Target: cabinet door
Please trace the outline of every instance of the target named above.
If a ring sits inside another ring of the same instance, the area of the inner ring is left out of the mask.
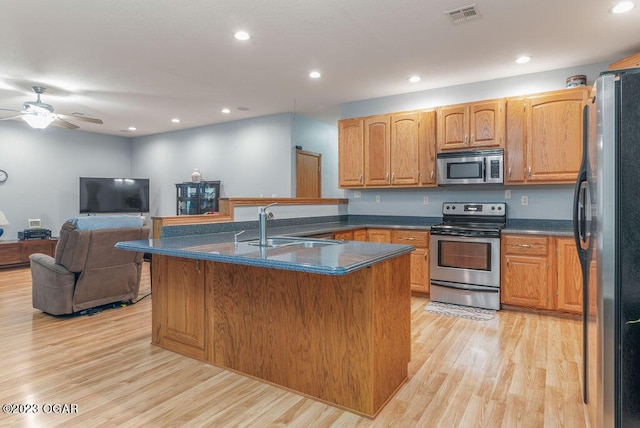
[[[185,355],[204,360],[205,352],[205,324],[206,320],[205,309],[205,286],[203,262],[197,260],[158,256],[153,256],[153,311],[156,315],[152,321],[153,327],[153,342],[162,346],[170,343],[171,348]]]
[[[424,185],[436,186],[436,112],[434,110],[430,111],[422,112],[419,124],[419,172],[419,184]]]
[[[386,243],[391,243],[391,230],[385,229],[368,229],[367,232],[369,242]]]
[[[575,182],[581,161],[582,149],[582,111],[587,99],[588,89],[581,88],[576,90],[557,91],[553,93],[529,98],[527,104],[528,115],[527,138],[527,182],[562,182],[571,183]]]
[[[536,308],[545,309],[549,308],[550,301],[548,292],[550,282],[549,278],[550,274],[550,268],[547,257],[523,256],[512,256],[506,255],[503,267],[503,281],[501,289],[501,303]]]
[[[359,230],[355,230],[353,233],[353,239],[356,241],[367,241],[367,229],[361,229]]]
[[[471,104],[469,107],[469,140],[471,149],[472,148],[504,147],[504,122],[505,118],[504,109],[504,100],[496,100],[488,102]]]
[[[363,119],[357,118],[355,119],[347,119],[339,121],[339,187],[363,187],[364,155]]]
[[[354,238],[354,232],[352,231],[345,231],[343,232],[334,232],[333,235],[333,239],[338,240],[353,240]]]
[[[418,184],[419,162],[419,134],[420,112],[407,113],[395,114],[391,116],[391,134],[390,157],[391,185],[405,185]]]
[[[364,121],[364,154],[365,152],[364,181],[365,185],[384,186],[390,184],[390,115],[379,115],[366,118]]]
[[[463,149],[469,147],[469,137],[468,135],[469,123],[468,105],[459,105],[455,106],[441,107],[437,109],[437,146],[438,152],[449,150]]]
[[[556,239],[557,255],[557,309],[568,312],[578,313],[582,313],[583,294],[582,273],[574,238],[569,238],[561,237]]]
[[[429,250],[425,248],[418,248],[410,254],[410,258],[411,274],[410,272],[411,287],[412,291],[429,294],[430,277],[429,264]]]
[[[525,114],[526,110],[526,99],[522,97],[508,99],[506,103],[506,130],[505,153],[505,183],[509,184],[518,183],[523,183],[525,180],[525,164],[526,118]]]

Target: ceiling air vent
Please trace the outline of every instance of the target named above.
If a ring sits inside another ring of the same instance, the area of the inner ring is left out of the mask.
[[[471,4],[473,5],[466,6],[449,11],[444,13],[448,14],[453,24],[459,24],[465,22],[471,21],[479,18],[480,16],[475,8],[475,4]]]

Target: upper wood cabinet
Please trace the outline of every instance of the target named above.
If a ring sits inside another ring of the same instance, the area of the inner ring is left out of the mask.
[[[419,129],[421,116],[419,112],[410,112],[406,113],[400,113],[391,115],[391,142],[390,146],[391,174],[391,184],[396,185],[413,185],[418,184],[419,176]]]
[[[478,149],[504,146],[504,125],[505,115],[503,99],[441,107],[437,108],[437,151]]]
[[[338,129],[339,131],[338,146],[339,180],[339,187],[362,187],[364,183],[364,142],[363,133],[364,127],[362,118],[356,118],[354,119],[347,119],[339,121]]]
[[[506,163],[505,184],[540,183],[573,183],[576,179],[581,160],[582,150],[582,112],[588,97],[589,87],[548,92],[532,96],[511,98],[507,99],[506,136]]]
[[[364,184],[370,186],[385,186],[390,184],[390,156],[391,120],[390,115],[376,115],[364,119]]]
[[[632,68],[636,68],[640,67],[640,52],[615,62],[609,65],[609,70],[614,70]]]
[[[355,187],[436,186],[435,169],[435,110],[426,111],[408,112],[372,116],[364,118],[339,121],[339,179],[340,187]],[[358,147],[360,127],[361,124],[361,158],[355,152]],[[364,163],[359,170],[359,158]],[[362,174],[356,172],[362,170]]]
[[[419,184],[425,186],[437,186],[436,177],[436,110],[425,111],[420,113],[419,131],[418,140]]]

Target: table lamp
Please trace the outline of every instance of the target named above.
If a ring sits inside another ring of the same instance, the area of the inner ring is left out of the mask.
[[[6,217],[2,211],[0,211],[0,238],[3,234],[4,230],[3,231],[3,226],[5,226],[9,225],[9,223]]]

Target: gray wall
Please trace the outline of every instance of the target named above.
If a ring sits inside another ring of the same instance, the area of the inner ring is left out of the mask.
[[[362,190],[356,199],[357,192],[347,191],[349,202],[348,214],[378,214],[416,216],[440,216],[443,201],[486,201],[507,202],[509,209],[509,217],[514,218],[533,218],[570,220],[572,216],[573,185],[548,185],[546,186],[528,186],[460,187],[424,189],[390,190]],[[588,83],[592,84],[600,72],[608,69],[608,62],[469,84],[347,103],[341,106],[341,118],[360,117],[378,114],[429,108],[439,106],[494,98],[507,97],[565,88],[567,77],[578,74],[587,74]],[[521,205],[521,196],[528,196],[529,204],[525,206]],[[511,199],[505,199],[505,190],[511,190]],[[429,197],[429,205],[424,205],[424,196]],[[380,196],[380,202],[375,202],[376,196]]]
[[[291,197],[292,144],[291,135],[292,114],[286,113],[201,127],[133,139],[132,152],[133,175],[150,178],[151,206],[151,215],[176,215],[176,198],[175,183],[190,181],[191,172],[195,167],[201,170],[203,180],[220,180],[222,197],[270,197],[274,195],[281,197]]]
[[[111,177],[115,176],[126,177],[131,176],[131,139],[52,127],[42,130],[34,130],[21,121],[2,121],[0,125],[0,168],[8,172],[9,178],[4,184],[0,184],[0,211],[3,211],[10,223],[1,239],[17,239],[17,232],[28,227],[28,218],[41,218],[43,228],[51,229],[54,235],[58,234],[60,227],[67,218],[79,215],[79,176]]]
[[[314,120],[301,115],[295,115],[293,119],[292,134],[292,146],[300,145],[305,150],[322,154],[322,163],[321,167],[322,171],[321,189],[322,197],[329,198],[342,198],[346,197],[346,191],[338,188],[338,150],[337,145],[338,135],[337,126]],[[292,191],[295,196],[295,168],[292,168],[292,182],[293,186]],[[295,158],[295,148],[293,155]]]

